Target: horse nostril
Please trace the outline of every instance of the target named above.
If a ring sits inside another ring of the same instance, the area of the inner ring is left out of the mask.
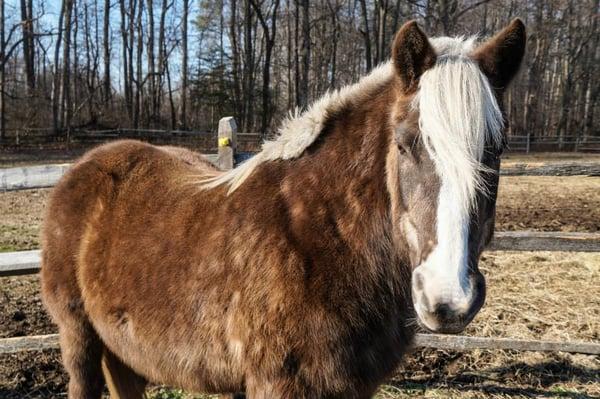
[[[434,313],[438,320],[443,323],[453,321],[456,317],[456,312],[451,309],[449,305],[445,304],[440,304],[436,306]]]

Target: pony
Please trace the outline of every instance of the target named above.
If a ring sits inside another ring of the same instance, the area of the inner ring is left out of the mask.
[[[492,237],[501,153],[505,142],[502,96],[521,63],[525,47],[525,26],[518,19],[481,45],[473,38],[428,38],[414,21],[404,24],[393,39],[391,58],[357,83],[328,94],[299,115],[291,116],[253,158],[231,171],[220,171],[192,152],[175,148],[162,148],[135,141],[120,141],[101,146],[84,155],[55,186],[47,206],[42,236],[42,294],[46,308],[58,326],[63,363],[69,374],[69,398],[99,398],[106,382],[113,398],[142,398],[146,383],[160,383],[191,391],[264,398],[368,398],[395,371],[419,327],[444,334],[461,332],[485,302],[485,281],[477,266],[480,254]]]

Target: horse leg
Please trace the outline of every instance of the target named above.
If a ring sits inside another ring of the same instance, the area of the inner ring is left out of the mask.
[[[93,399],[101,397],[104,384],[101,369],[102,344],[95,332],[87,322],[79,326],[60,326],[60,341],[63,363],[69,375],[68,394],[69,399]]]
[[[147,381],[142,377],[135,373],[132,369],[127,366],[113,354],[109,350],[105,349],[102,358],[102,370],[112,399],[143,399]]]
[[[262,379],[249,378],[246,382],[246,395],[248,399],[307,399],[321,397],[315,392],[313,392],[305,387],[300,387],[296,385],[292,379],[284,378],[266,379]]]

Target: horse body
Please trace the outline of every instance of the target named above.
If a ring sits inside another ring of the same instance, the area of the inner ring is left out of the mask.
[[[139,398],[147,380],[198,391],[222,393],[246,392],[250,398],[367,398],[395,368],[413,340],[416,318],[439,328],[466,324],[482,304],[476,261],[493,228],[493,199],[479,195],[477,213],[466,228],[465,275],[461,275],[459,299],[470,298],[462,314],[452,307],[459,302],[429,303],[426,297],[446,300],[426,290],[437,272],[428,255],[436,253],[436,226],[445,215],[435,211],[438,197],[443,198],[437,161],[425,143],[417,140],[420,122],[412,107],[417,76],[432,65],[435,55],[416,26],[406,25],[397,36],[394,53],[396,65],[388,65],[383,76],[326,111],[313,142],[299,149],[287,147],[260,154],[236,175],[219,172],[198,156],[186,150],[157,147],[133,141],[111,143],[87,153],[56,186],[49,201],[43,234],[42,285],[45,305],[59,326],[64,363],[70,375],[69,397],[99,397],[102,387],[101,365],[113,396]],[[476,161],[497,169],[496,156],[485,155]],[[224,181],[244,175],[233,191]],[[198,180],[211,181],[206,188],[199,187]],[[406,52],[396,49],[409,43]]]
[[[405,326],[410,313],[409,294],[404,284],[411,278],[398,260],[391,259],[384,231],[390,223],[385,204],[385,155],[387,138],[374,136],[371,150],[380,152],[371,165],[363,161],[353,174],[340,176],[326,172],[340,166],[339,150],[328,147],[344,142],[353,163],[367,155],[356,151],[347,120],[344,127],[331,126],[327,135],[344,135],[345,140],[327,140],[322,149],[291,163],[264,164],[243,187],[227,197],[225,190],[202,191],[190,183],[191,177],[215,173],[203,165],[184,163],[180,156],[140,142],[117,142],[94,150],[73,167],[52,193],[45,230],[43,280],[47,299],[66,287],[74,288],[60,305],[76,302],[105,347],[144,378],[196,391],[235,392],[246,390],[250,381],[276,381],[290,378],[301,393],[304,379],[312,381],[318,376],[319,386],[310,386],[317,396],[353,397],[355,391],[367,396],[377,387],[373,382],[390,373],[410,343],[414,328]],[[77,257],[54,254],[59,246]],[[60,321],[64,316],[53,311],[53,316]],[[82,212],[72,212],[75,203]]]

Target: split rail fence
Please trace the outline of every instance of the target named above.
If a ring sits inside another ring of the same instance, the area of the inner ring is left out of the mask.
[[[477,337],[454,335],[428,334],[417,334],[414,346],[453,350],[492,349],[536,351],[558,351],[594,355],[600,355],[600,343],[574,342],[563,342],[487,337]],[[506,231],[496,233],[488,250],[497,251],[560,251],[583,252],[600,252],[600,233],[566,233],[560,232]],[[68,168],[69,164],[48,165],[0,170],[0,192],[6,191],[50,187],[54,185]],[[249,155],[236,153],[237,142],[243,134],[237,133],[236,121],[231,117],[226,117],[219,121],[217,154],[204,154],[222,169],[231,169],[235,164]],[[40,250],[32,250],[4,253],[0,253],[0,277],[6,277],[33,274],[39,272]],[[33,351],[58,348],[58,336],[54,334],[0,339],[0,354],[14,353],[24,351]],[[517,174],[544,174],[544,170],[528,169]],[[555,174],[557,170],[552,170],[548,174]]]

